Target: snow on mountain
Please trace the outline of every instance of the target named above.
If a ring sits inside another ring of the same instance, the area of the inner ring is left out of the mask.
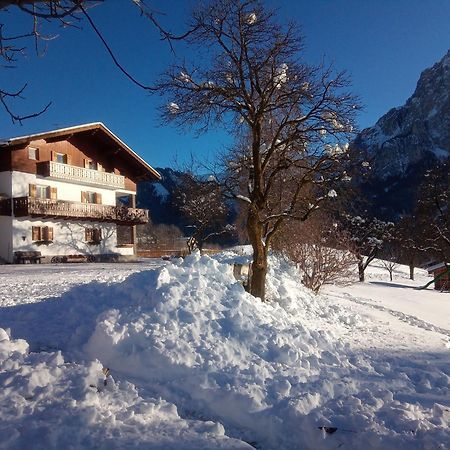
[[[450,157],[450,50],[439,62],[422,72],[415,91],[403,106],[392,109],[379,119],[375,126],[363,130],[353,142],[353,146],[368,152],[373,159],[374,173],[381,179],[385,179],[391,176],[405,175],[409,168],[428,159],[445,158]]]
[[[55,297],[21,305],[11,301],[20,274],[4,275],[3,305],[0,309],[0,327],[11,332],[0,332],[0,402],[8,407],[0,409],[0,448],[20,448],[32,438],[36,448],[65,448],[73,438],[72,448],[138,448],[169,449],[236,448],[329,450],[339,448],[372,450],[445,449],[450,439],[450,367],[449,362],[450,330],[446,323],[421,312],[436,307],[444,317],[450,315],[448,296],[431,290],[410,292],[414,283],[405,280],[407,270],[396,272],[397,282],[387,284],[379,271],[355,293],[349,288],[335,288],[317,297],[299,284],[298,272],[288,263],[272,257],[268,279],[269,302],[262,303],[250,296],[232,276],[231,253],[214,258],[194,256],[146,271],[146,264],[124,279],[105,268],[102,276],[94,271],[96,281],[66,290],[56,284],[64,282],[54,270]],[[402,292],[415,303],[386,303],[392,292]],[[23,295],[36,296],[39,292],[26,288]],[[90,266],[77,266],[81,276]],[[104,375],[102,368],[109,367],[111,375]]]
[[[161,184],[159,183],[155,183],[154,186],[156,193],[161,199],[163,201],[167,201],[168,198],[170,194],[168,190]]]

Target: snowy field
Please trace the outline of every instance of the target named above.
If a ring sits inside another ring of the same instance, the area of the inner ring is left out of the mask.
[[[368,271],[368,281],[343,287],[331,286],[317,297],[300,285],[297,272],[285,262],[272,258],[268,284],[269,302],[263,304],[251,297],[233,277],[228,261],[234,257],[229,254],[211,258],[196,255],[169,263],[154,260],[133,264],[91,264],[0,266],[0,449],[167,449],[360,450],[450,449],[450,293],[414,289],[430,280],[423,271],[418,271],[416,281],[407,280],[407,267],[399,267],[390,283],[388,273],[377,261]]]

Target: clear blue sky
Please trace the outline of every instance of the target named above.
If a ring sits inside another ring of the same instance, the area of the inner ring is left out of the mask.
[[[102,121],[113,131],[153,166],[173,166],[176,155],[181,160],[190,153],[212,155],[226,144],[227,138],[220,130],[197,139],[190,133],[183,133],[175,128],[160,125],[156,109],[161,99],[151,96],[129,82],[115,67],[100,42],[87,23],[81,22],[82,29],[56,29],[59,38],[49,41],[45,56],[37,58],[29,47],[27,58],[18,60],[17,69],[0,69],[0,87],[13,90],[27,81],[26,100],[12,103],[15,110],[22,113],[32,112],[52,100],[52,105],[48,112],[37,118],[13,125],[5,113],[0,111],[0,137],[10,137],[89,122]],[[346,69],[352,77],[354,93],[360,96],[365,109],[359,116],[360,129],[371,125],[392,107],[401,105],[412,94],[421,71],[441,59],[450,47],[450,0],[266,0],[267,5],[279,8],[280,21],[294,19],[300,23],[306,39],[305,60],[314,64],[323,60],[333,62],[337,70]],[[137,78],[144,83],[151,83],[174,58],[166,44],[160,41],[157,33],[138,13],[130,0],[108,0],[91,10],[91,15],[122,64]],[[182,30],[193,0],[148,0],[157,10],[166,13],[160,18],[163,24],[174,31]],[[5,22],[7,29],[23,30],[30,25],[30,18],[19,14],[1,12],[0,22]],[[176,46],[177,56],[188,58],[192,56],[186,48]]]

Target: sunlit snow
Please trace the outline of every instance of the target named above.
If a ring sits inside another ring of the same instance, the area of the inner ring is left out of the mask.
[[[387,282],[389,275],[377,261],[368,269],[367,282],[342,287],[332,286],[316,297],[300,284],[297,269],[282,260],[271,257],[267,288],[269,301],[264,304],[250,296],[233,276],[231,263],[249,258],[229,252],[212,257],[195,255],[168,263],[152,260],[136,264],[96,264],[1,266],[0,337],[0,448],[23,449],[31,442],[37,448],[130,448],[171,449],[338,449],[367,450],[446,449],[449,441],[450,377],[450,293],[413,289],[429,280],[424,271],[417,272],[417,281],[407,280],[408,268],[401,266],[394,271],[394,282]]]

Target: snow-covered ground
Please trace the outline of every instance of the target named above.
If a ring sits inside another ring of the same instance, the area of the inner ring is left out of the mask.
[[[430,279],[420,270],[414,283],[407,279],[407,267],[398,268],[391,284],[387,271],[376,262],[369,270],[367,282],[342,287],[332,286],[316,297],[299,284],[298,273],[284,261],[272,259],[268,283],[269,302],[263,303],[251,297],[232,276],[230,254],[210,258],[196,255],[169,264],[151,260],[136,264],[96,264],[0,266],[0,448],[16,449],[103,448],[188,449],[345,449],[355,450],[450,449],[450,293],[414,289]]]

